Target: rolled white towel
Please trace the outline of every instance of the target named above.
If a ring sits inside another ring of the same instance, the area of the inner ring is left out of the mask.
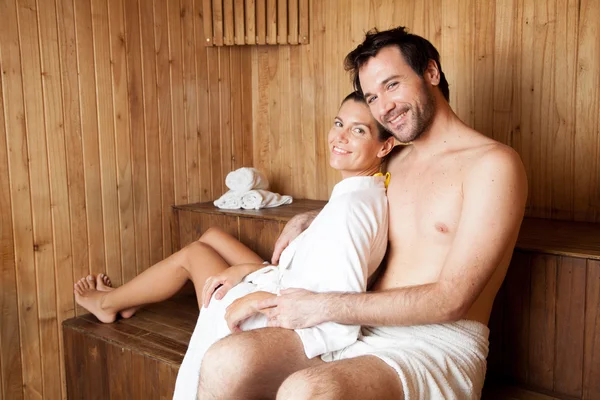
[[[254,168],[243,167],[227,174],[226,179],[226,186],[233,191],[242,192],[246,192],[255,189],[269,189],[269,183],[267,177],[260,171]]]
[[[282,195],[265,190],[250,190],[242,195],[241,202],[241,207],[245,209],[254,209],[269,208],[292,203],[293,199],[290,195]]]
[[[224,209],[237,209],[241,208],[242,204],[242,197],[243,193],[230,190],[224,194],[218,199],[213,202],[216,207]]]

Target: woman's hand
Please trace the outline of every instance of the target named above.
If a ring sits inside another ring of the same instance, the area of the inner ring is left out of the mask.
[[[214,293],[214,298],[218,300],[222,299],[229,290],[241,282],[245,276],[265,266],[266,265],[249,263],[250,264],[239,264],[230,267],[221,273],[207,278],[202,293],[202,303],[205,308],[209,305],[210,301]]]
[[[231,332],[240,332],[241,330],[239,327],[240,323],[246,319],[259,312],[257,306],[260,301],[265,300],[272,297],[276,297],[276,295],[268,292],[258,291],[247,295],[236,300],[226,309],[225,319]]]

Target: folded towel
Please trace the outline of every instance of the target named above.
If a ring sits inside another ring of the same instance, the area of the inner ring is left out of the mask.
[[[243,192],[238,192],[231,190],[223,195],[218,199],[213,202],[216,207],[224,209],[238,209],[242,207],[242,201],[241,203]]]
[[[282,195],[265,190],[250,190],[242,195],[241,200],[241,207],[245,209],[254,209],[269,208],[292,203],[293,199],[291,196],[286,195]]]
[[[244,192],[255,189],[269,189],[269,182],[265,175],[260,171],[254,168],[243,167],[231,172],[227,174],[225,182],[227,187],[233,191]]]

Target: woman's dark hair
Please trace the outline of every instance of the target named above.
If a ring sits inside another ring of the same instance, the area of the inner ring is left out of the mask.
[[[365,100],[363,95],[357,91],[353,91],[344,98],[340,105],[340,106],[348,101],[352,101],[363,104],[368,107],[368,105]],[[393,135],[387,130],[373,117],[372,117],[376,124],[378,132],[378,140],[383,142]]]
[[[359,70],[370,58],[375,57],[382,48],[390,46],[397,46],[400,50],[407,64],[422,78],[430,60],[436,62],[440,75],[440,80],[438,87],[448,102],[449,100],[449,90],[448,83],[444,74],[440,63],[439,54],[435,47],[427,40],[420,36],[409,33],[405,27],[400,26],[396,28],[380,32],[375,28],[366,33],[365,40],[346,56],[344,63],[346,71],[351,73],[355,90],[362,94],[363,92],[360,83],[358,74]]]

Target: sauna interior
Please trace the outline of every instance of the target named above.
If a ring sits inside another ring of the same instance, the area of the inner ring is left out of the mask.
[[[326,139],[341,100],[353,87],[342,61],[371,28],[387,29],[401,25],[429,40],[438,49],[450,89],[450,106],[465,123],[482,133],[517,150],[525,166],[529,188],[525,222],[503,287],[497,296],[492,318],[488,370],[505,389],[483,391],[491,399],[600,399],[600,0],[0,0],[0,311],[0,400],[99,398],[170,398],[176,365],[163,366],[151,356],[145,365],[132,361],[122,372],[153,383],[152,393],[141,395],[142,382],[124,395],[111,369],[108,344],[86,344],[72,333],[87,335],[96,324],[74,300],[73,283],[90,273],[106,273],[118,287],[195,238],[201,218],[187,205],[213,201],[227,191],[225,176],[239,167],[254,167],[266,173],[273,191],[300,199],[326,201],[341,176],[329,166]],[[78,344],[85,359],[106,363],[98,369],[106,375],[89,396],[80,393],[83,371],[96,371],[71,361]],[[269,220],[234,230],[251,242],[273,222]],[[267,254],[288,217],[278,219],[260,248]],[[185,351],[185,333],[178,339],[172,330],[170,339],[178,350],[162,349],[169,354]],[[94,331],[93,338],[100,342],[105,331]]]

